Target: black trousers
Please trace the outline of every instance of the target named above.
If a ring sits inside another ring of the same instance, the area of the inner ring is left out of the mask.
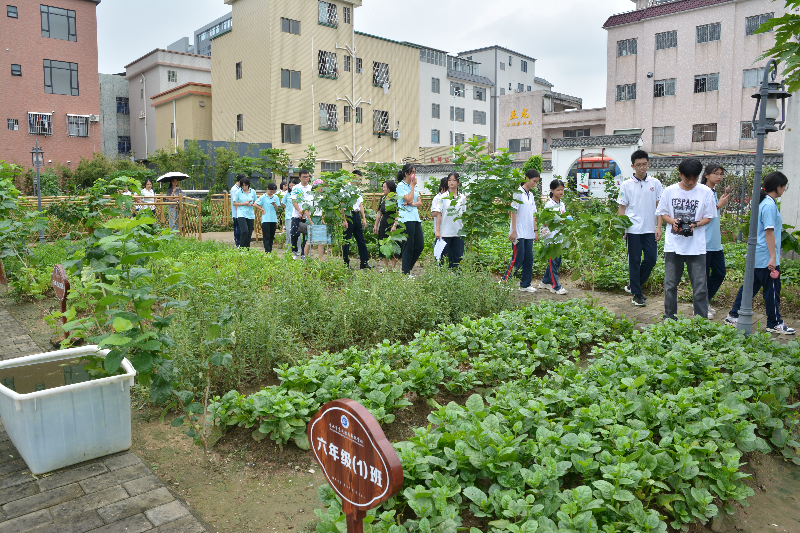
[[[254,228],[254,219],[250,219],[242,217],[238,217],[238,223],[240,230],[240,247],[249,248]]]
[[[360,260],[360,266],[363,268],[369,266],[369,254],[365,242],[363,226],[360,211],[354,211],[347,217],[348,227],[344,234],[345,242],[342,247],[344,262],[349,265],[349,252],[350,248],[349,239],[355,238]]]
[[[724,251],[706,251],[706,258],[707,280],[708,297],[710,301],[718,291],[724,281],[726,274],[726,266],[725,262]]]
[[[276,230],[277,226],[277,222],[261,222],[262,231],[262,235],[265,252],[269,253],[272,252],[273,243]]]
[[[646,234],[627,234],[626,238],[629,263],[629,287],[632,295],[642,295],[642,287],[647,281],[657,261],[657,243],[654,232]]]
[[[402,272],[409,275],[411,271],[424,249],[424,237],[421,222],[416,221],[404,222],[407,240],[403,242],[401,247],[402,267]]]
[[[299,225],[302,219],[296,218],[292,218],[291,221],[290,237],[291,237],[292,252],[296,254],[298,251],[298,240],[301,235],[299,232]],[[304,253],[306,241],[307,238],[306,234],[302,234],[302,249],[299,253]]]
[[[442,263],[446,254],[448,258],[448,264],[449,268],[455,268],[459,266],[464,254],[464,242],[462,237],[457,236],[455,237],[442,237],[446,244],[445,248],[442,253]]]

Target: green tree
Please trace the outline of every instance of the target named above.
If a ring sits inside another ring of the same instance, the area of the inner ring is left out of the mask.
[[[305,156],[298,161],[298,167],[302,169],[308,169],[313,176],[316,167],[317,153],[316,149],[314,145],[310,144],[305,150]]]
[[[364,169],[365,177],[369,180],[371,189],[375,191],[381,191],[381,187],[383,182],[396,179],[397,175],[401,168],[401,166],[392,162],[386,163],[367,163]]]
[[[208,177],[208,167],[209,155],[202,150],[196,140],[190,140],[185,147],[179,147],[179,159],[182,172],[190,176],[194,188],[205,188]]]
[[[274,176],[279,176],[283,181],[288,175],[288,168],[290,164],[290,157],[287,151],[283,149],[269,148],[260,151],[260,155],[264,162],[263,165],[265,169],[270,169]]]
[[[533,155],[525,162],[522,168],[523,175],[529,170],[534,169],[541,173],[543,170],[543,159],[541,155]]]
[[[228,190],[228,174],[232,171],[235,162],[239,156],[232,143],[226,147],[222,146],[215,149],[215,155],[213,171],[213,184],[210,190],[210,194],[221,193]]]
[[[800,14],[797,14],[797,10],[800,6],[800,0],[784,0],[787,13],[782,16],[771,19],[760,26],[756,33],[763,33],[774,30],[775,44],[761,55],[759,59],[776,58],[783,66],[783,73],[789,91],[794,93],[800,90],[800,42],[796,39],[800,32]]]

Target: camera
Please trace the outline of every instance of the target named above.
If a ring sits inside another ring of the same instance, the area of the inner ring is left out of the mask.
[[[693,236],[693,229],[691,225],[695,222],[688,217],[684,215],[677,219],[679,229],[678,233],[686,237],[690,237]]]

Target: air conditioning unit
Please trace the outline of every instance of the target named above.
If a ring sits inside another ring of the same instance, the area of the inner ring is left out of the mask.
[[[95,122],[99,122],[100,118],[98,115],[91,114],[90,116],[89,114],[89,121],[94,123]]]
[[[391,132],[391,135],[392,139],[397,140],[399,140],[401,135],[401,133],[399,130],[395,130]]]

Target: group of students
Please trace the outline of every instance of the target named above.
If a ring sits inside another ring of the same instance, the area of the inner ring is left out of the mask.
[[[657,246],[665,223],[664,264],[665,319],[677,319],[677,288],[686,269],[692,286],[694,315],[707,318],[716,312],[708,303],[717,293],[725,278],[726,268],[721,236],[720,211],[729,201],[730,186],[720,196],[715,189],[724,177],[725,169],[714,162],[704,167],[698,159],[687,158],[678,167],[680,182],[664,188],[656,177],[648,175],[649,155],[640,149],[631,155],[634,176],[622,183],[618,198],[619,214],[628,216],[631,223],[625,234],[629,264],[629,284],[624,289],[633,296],[632,305],[645,307],[647,299],[642,290],[656,264]],[[766,331],[793,336],[795,330],[784,323],[779,313],[780,293],[780,265],[782,221],[777,202],[788,186],[788,179],[781,172],[772,172],[763,179],[759,211],[753,294],[763,289],[767,318]],[[732,308],[725,319],[726,324],[737,325],[743,287],[739,290]]]

